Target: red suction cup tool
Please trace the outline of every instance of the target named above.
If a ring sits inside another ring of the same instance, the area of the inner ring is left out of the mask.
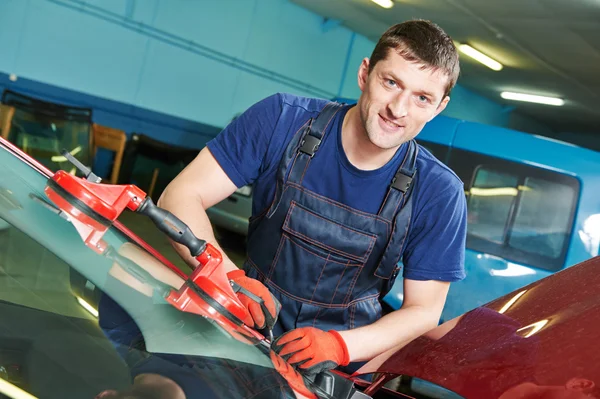
[[[133,185],[117,185],[99,184],[101,179],[92,173],[90,169],[84,166],[68,152],[64,150],[63,155],[83,173],[86,178],[79,178],[61,170],[57,172],[48,180],[45,192],[48,197],[62,212],[66,213],[86,244],[97,252],[101,253],[107,248],[101,239],[109,227],[126,208],[136,210],[147,195],[140,189]]]

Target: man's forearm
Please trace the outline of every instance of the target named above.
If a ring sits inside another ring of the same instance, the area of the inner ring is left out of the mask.
[[[184,192],[177,187],[169,187],[162,193],[157,205],[167,210],[186,223],[190,228],[195,236],[208,242],[215,246],[223,254],[223,266],[227,272],[238,268],[226,255],[216,240],[212,228],[201,199],[190,195]],[[170,241],[174,248],[187,264],[194,268],[198,266],[198,261],[192,256],[187,248],[180,244]]]
[[[396,346],[405,345],[422,334],[437,326],[439,319],[439,314],[421,306],[409,306],[393,312],[383,317],[373,324],[355,329],[340,332],[348,348],[351,362],[369,360],[378,355]]]

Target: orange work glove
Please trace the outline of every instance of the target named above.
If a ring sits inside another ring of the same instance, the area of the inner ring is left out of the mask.
[[[239,300],[245,306],[249,313],[248,317],[243,321],[246,325],[257,329],[272,328],[277,319],[281,306],[279,302],[260,281],[246,276],[244,270],[235,270],[227,273],[227,278],[237,284],[241,288],[236,293]]]
[[[288,383],[291,389],[297,393],[303,398],[312,399],[318,399],[316,395],[311,391],[307,387],[302,376],[288,363],[275,353],[276,352],[270,351],[270,357],[275,369]]]
[[[344,366],[348,365],[350,360],[346,343],[338,332],[331,330],[327,332],[321,330],[313,327],[303,327],[288,332],[282,335],[273,342],[272,349],[285,359],[289,363],[296,366],[298,370],[310,374],[317,374],[323,371],[335,368],[339,366]]]

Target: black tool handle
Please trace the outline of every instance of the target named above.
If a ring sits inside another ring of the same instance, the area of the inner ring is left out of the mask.
[[[200,239],[195,236],[191,230],[185,223],[169,212],[155,205],[150,197],[146,198],[135,212],[148,216],[160,230],[164,232],[172,240],[183,245],[189,249],[192,256],[196,257],[202,253],[206,247],[206,241]]]

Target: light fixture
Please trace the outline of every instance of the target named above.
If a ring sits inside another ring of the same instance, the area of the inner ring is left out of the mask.
[[[388,9],[392,7],[393,7],[393,1],[391,0],[371,0],[371,1],[384,8]]]
[[[0,377],[0,393],[14,399],[38,399],[32,395],[18,387],[5,380]]]
[[[482,53],[470,46],[466,44],[459,44],[458,48],[461,52],[483,64],[491,69],[496,71],[500,71],[503,67],[503,65],[497,61]]]
[[[81,298],[77,296],[76,298],[79,304],[91,314],[95,317],[98,318],[99,315],[98,310],[97,310],[84,300]]]
[[[504,99],[519,101],[529,102],[543,104],[547,105],[560,106],[564,105],[564,100],[559,98],[534,95],[530,94],[510,92],[502,92],[500,96]]]
[[[471,187],[470,194],[474,196],[518,196],[518,189],[513,187],[505,187],[489,188],[485,188]]]
[[[57,156],[52,156],[51,159],[52,162],[66,162],[67,160],[68,159],[64,156],[60,155],[55,155]],[[74,156],[81,152],[82,148],[81,146],[78,146],[71,150],[70,153],[73,157]],[[52,126],[54,126],[54,130],[55,130],[55,126],[53,123]]]

